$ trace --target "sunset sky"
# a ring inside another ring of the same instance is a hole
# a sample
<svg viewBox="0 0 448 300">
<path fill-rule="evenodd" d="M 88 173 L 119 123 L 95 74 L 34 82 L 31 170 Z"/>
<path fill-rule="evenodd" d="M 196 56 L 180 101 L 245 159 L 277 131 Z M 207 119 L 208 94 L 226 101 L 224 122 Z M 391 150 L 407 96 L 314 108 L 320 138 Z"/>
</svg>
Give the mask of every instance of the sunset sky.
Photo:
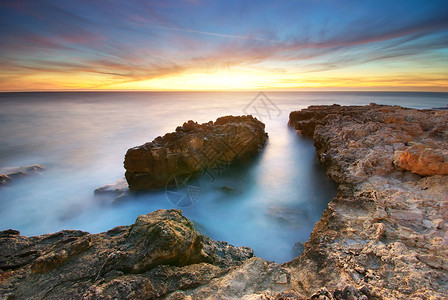
<svg viewBox="0 0 448 300">
<path fill-rule="evenodd" d="M 376 0 L 302 0 L 254 1 L 234 0 L 218 1 L 196 0 L 169 1 L 67 0 L 61 1 L 23 0 L 1 0 L 0 5 L 0 91 L 79 90 L 353 90 L 448 91 L 448 1 Z"/>
</svg>

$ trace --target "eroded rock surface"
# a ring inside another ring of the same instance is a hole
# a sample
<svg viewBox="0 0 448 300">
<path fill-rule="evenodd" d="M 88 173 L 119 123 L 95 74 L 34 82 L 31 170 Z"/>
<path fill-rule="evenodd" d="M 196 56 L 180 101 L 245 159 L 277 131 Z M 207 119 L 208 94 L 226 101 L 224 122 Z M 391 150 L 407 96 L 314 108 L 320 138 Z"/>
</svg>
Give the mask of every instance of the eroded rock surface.
<svg viewBox="0 0 448 300">
<path fill-rule="evenodd" d="M 304 246 L 303 254 L 284 266 L 290 270 L 294 287 L 307 296 L 324 286 L 335 298 L 343 286 L 352 286 L 370 299 L 448 299 L 448 289 L 448 177 L 444 170 L 448 145 L 448 112 L 444 111 L 407 109 L 395 106 L 383 106 L 372 104 L 368 106 L 312 106 L 307 109 L 291 113 L 289 123 L 305 135 L 313 137 L 318 156 L 327 169 L 328 174 L 339 184 L 338 196 L 332 200 Z"/>
<path fill-rule="evenodd" d="M 159 210 L 147 215 L 139 216 L 134 225 L 117 227 L 104 233 L 90 234 L 86 232 L 70 230 L 34 237 L 21 236 L 18 231 L 8 230 L 0 232 L 0 298 L 31 299 L 155 299 L 177 290 L 184 290 L 202 285 L 228 272 L 232 267 L 238 266 L 254 255 L 252 249 L 245 247 L 235 247 L 223 242 L 216 242 L 198 233 L 193 227 L 192 223 L 177 210 Z"/>
<path fill-rule="evenodd" d="M 437 148 L 439 147 L 432 147 L 432 144 L 427 145 L 421 144 L 416 144 L 403 151 L 396 151 L 394 155 L 394 162 L 395 166 L 408 170 L 420 175 L 448 175 L 448 150 Z"/>
<path fill-rule="evenodd" d="M 261 147 L 266 143 L 267 137 L 264 124 L 251 116 L 227 116 L 219 118 L 215 121 L 202 124 L 190 121 L 177 128 L 175 132 L 167 134 L 141 146 L 129 149 L 125 155 L 124 166 L 126 170 L 125 176 L 131 190 L 150 190 L 165 187 L 173 176 L 180 174 L 188 174 L 197 173 L 208 167 L 212 167 L 218 164 L 225 164 L 233 162 L 238 159 L 244 159 L 258 152 Z"/>
</svg>

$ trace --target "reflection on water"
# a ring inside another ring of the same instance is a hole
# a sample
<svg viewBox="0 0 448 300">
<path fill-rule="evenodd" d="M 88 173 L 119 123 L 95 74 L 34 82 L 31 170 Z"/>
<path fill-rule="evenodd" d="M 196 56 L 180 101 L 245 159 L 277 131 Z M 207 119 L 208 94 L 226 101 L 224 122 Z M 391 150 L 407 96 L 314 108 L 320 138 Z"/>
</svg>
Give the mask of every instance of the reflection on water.
<svg viewBox="0 0 448 300">
<path fill-rule="evenodd" d="M 78 229 L 94 232 L 105 231 L 115 226 L 133 223 L 137 216 L 161 208 L 167 209 L 177 207 L 167 197 L 165 190 L 138 195 L 114 204 L 111 199 L 94 197 L 93 192 L 97 187 L 117 181 L 124 176 L 123 160 L 126 149 L 144 143 L 173 130 L 187 120 L 206 122 L 228 114 L 239 115 L 257 93 L 50 93 L 0 94 L 0 167 L 40 164 L 48 168 L 40 174 L 22 179 L 13 184 L 0 188 L 0 230 L 14 227 L 26 235 L 34 235 L 66 229 Z M 199 177 L 200 196 L 193 205 L 181 208 L 186 216 L 193 220 L 200 231 L 215 239 L 252 247 L 257 255 L 266 259 L 284 263 L 294 257 L 293 248 L 295 242 L 307 240 L 314 225 L 335 193 L 335 188 L 316 159 L 312 141 L 302 138 L 286 126 L 289 112 L 313 104 L 367 104 L 371 102 L 397 104 L 406 106 L 427 107 L 445 106 L 446 94 L 433 94 L 421 100 L 424 95 L 363 93 L 266 93 L 282 112 L 280 116 L 262 120 L 270 137 L 269 142 L 261 154 L 249 162 Z"/>
</svg>

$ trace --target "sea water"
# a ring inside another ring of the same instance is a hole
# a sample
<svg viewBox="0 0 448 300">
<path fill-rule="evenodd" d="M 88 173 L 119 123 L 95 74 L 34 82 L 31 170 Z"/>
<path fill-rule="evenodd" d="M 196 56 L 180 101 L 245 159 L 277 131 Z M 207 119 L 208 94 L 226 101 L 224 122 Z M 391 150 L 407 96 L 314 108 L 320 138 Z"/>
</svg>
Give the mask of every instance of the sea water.
<svg viewBox="0 0 448 300">
<path fill-rule="evenodd" d="M 295 242 L 305 242 L 328 203 L 336 195 L 336 187 L 317 160 L 312 140 L 302 137 L 287 126 L 289 112 L 310 106 L 323 104 L 364 105 L 372 102 L 419 108 L 444 107 L 448 102 L 448 93 L 384 93 L 355 92 L 347 93 L 313 92 L 238 92 L 82 92 L 56 93 L 0 93 L 0 168 L 36 164 L 42 164 L 46 169 L 39 174 L 22 178 L 0 188 L 0 230 L 11 228 L 20 230 L 23 235 L 31 236 L 67 229 L 78 229 L 95 233 L 105 231 L 119 225 L 132 224 L 138 216 L 159 209 L 180 208 L 194 223 L 198 230 L 216 240 L 225 240 L 234 245 L 252 247 L 256 255 L 279 263 L 289 261 L 299 253 L 294 249 Z M 195 200 L 189 205 L 179 205 L 169 197 L 166 190 L 140 194 L 114 202 L 114 196 L 102 197 L 94 196 L 94 189 L 112 183 L 124 177 L 123 159 L 127 149 L 151 141 L 158 136 L 171 132 L 188 120 L 204 123 L 225 115 L 237 115 L 252 114 L 266 124 L 269 142 L 259 155 L 247 163 L 210 170 L 195 181 Z"/>
</svg>

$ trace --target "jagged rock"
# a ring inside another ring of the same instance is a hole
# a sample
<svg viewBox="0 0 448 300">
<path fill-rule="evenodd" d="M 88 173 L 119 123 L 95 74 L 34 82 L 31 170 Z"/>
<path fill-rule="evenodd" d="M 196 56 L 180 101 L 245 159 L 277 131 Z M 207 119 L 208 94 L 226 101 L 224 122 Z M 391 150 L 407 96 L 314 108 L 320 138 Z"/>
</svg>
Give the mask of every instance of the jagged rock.
<svg viewBox="0 0 448 300">
<path fill-rule="evenodd" d="M 134 225 L 117 227 L 107 232 L 95 234 L 79 231 L 67 230 L 56 233 L 33 237 L 21 236 L 18 231 L 8 230 L 0 232 L 0 298 L 15 297 L 19 299 L 44 299 L 78 298 L 93 299 L 113 299 L 157 298 L 178 289 L 193 288 L 205 283 L 225 273 L 228 268 L 241 265 L 245 260 L 253 256 L 252 249 L 244 247 L 235 247 L 223 242 L 216 242 L 198 233 L 179 210 L 159 210 L 147 215 L 139 216 Z"/>
<path fill-rule="evenodd" d="M 291 112 L 289 124 L 305 135 L 313 137 L 320 161 L 328 168 L 327 173 L 337 182 L 341 181 L 353 183 L 361 181 L 374 174 L 387 175 L 395 169 L 394 160 L 394 154 L 403 156 L 403 167 L 406 155 L 414 144 L 419 143 L 436 150 L 432 155 L 425 155 L 431 161 L 427 162 L 422 156 L 420 168 L 436 168 L 429 162 L 441 159 L 448 149 L 446 142 L 448 138 L 448 112 L 431 110 L 420 110 L 372 104 L 368 106 L 311 106 L 307 109 L 301 111 Z M 428 175 L 437 174 L 429 171 Z M 437 165 L 444 170 L 442 164 Z M 344 173 L 342 169 L 350 171 Z M 341 175 L 345 178 L 336 178 Z"/>
<path fill-rule="evenodd" d="M 306 295 L 319 299 L 401 299 L 448 299 L 448 267 L 442 258 L 448 256 L 448 226 L 446 222 L 448 214 L 448 176 L 435 175 L 441 167 L 432 167 L 428 161 L 440 161 L 440 154 L 448 150 L 448 111 L 420 110 L 371 104 L 370 106 L 313 106 L 301 111 L 291 113 L 289 124 L 304 134 L 313 137 L 318 157 L 327 169 L 328 174 L 339 184 L 339 194 L 329 204 L 321 219 L 315 226 L 309 240 L 305 243 L 303 255 L 284 265 L 290 272 L 294 288 Z M 420 161 L 405 158 L 408 153 L 418 153 Z M 425 177 L 414 174 L 404 169 L 419 173 Z"/>
<path fill-rule="evenodd" d="M 409 170 L 414 173 L 425 176 L 428 175 L 448 175 L 448 150 L 443 151 L 443 150 L 421 144 L 417 144 L 408 148 L 404 151 L 396 151 L 394 155 L 394 165 L 405 170 Z"/>
<path fill-rule="evenodd" d="M 202 124 L 190 121 L 179 127 L 173 133 L 169 133 L 162 137 L 158 137 L 153 141 L 140 146 L 129 149 L 125 155 L 124 166 L 126 170 L 125 176 L 131 190 L 147 190 L 165 187 L 176 174 L 193 174 L 222 163 L 228 164 L 238 159 L 244 159 L 258 152 L 261 147 L 266 143 L 267 135 L 264 129 L 265 125 L 251 116 L 228 116 L 219 118 L 215 121 Z"/>
<path fill-rule="evenodd" d="M 309 297 L 309 299 L 330 300 L 368 300 L 370 295 L 370 291 L 365 287 L 358 289 L 352 285 L 348 285 L 341 289 L 337 289 L 331 292 L 324 287 Z"/>
<path fill-rule="evenodd" d="M 208 283 L 191 290 L 181 292 L 177 292 L 166 298 L 169 299 L 259 299 L 264 299 L 259 297 L 266 292 L 268 292 L 270 299 L 282 299 L 276 296 L 288 291 L 291 289 L 290 275 L 289 271 L 277 264 L 264 261 L 263 259 L 254 257 L 248 260 L 241 266 L 233 269 L 227 274 L 223 276 L 215 278 Z"/>
<path fill-rule="evenodd" d="M 28 165 L 30 166 L 16 167 L 8 167 L 0 168 L 0 185 L 8 183 L 18 178 L 29 175 L 34 174 L 45 169 L 43 166 L 39 165 Z"/>
</svg>

